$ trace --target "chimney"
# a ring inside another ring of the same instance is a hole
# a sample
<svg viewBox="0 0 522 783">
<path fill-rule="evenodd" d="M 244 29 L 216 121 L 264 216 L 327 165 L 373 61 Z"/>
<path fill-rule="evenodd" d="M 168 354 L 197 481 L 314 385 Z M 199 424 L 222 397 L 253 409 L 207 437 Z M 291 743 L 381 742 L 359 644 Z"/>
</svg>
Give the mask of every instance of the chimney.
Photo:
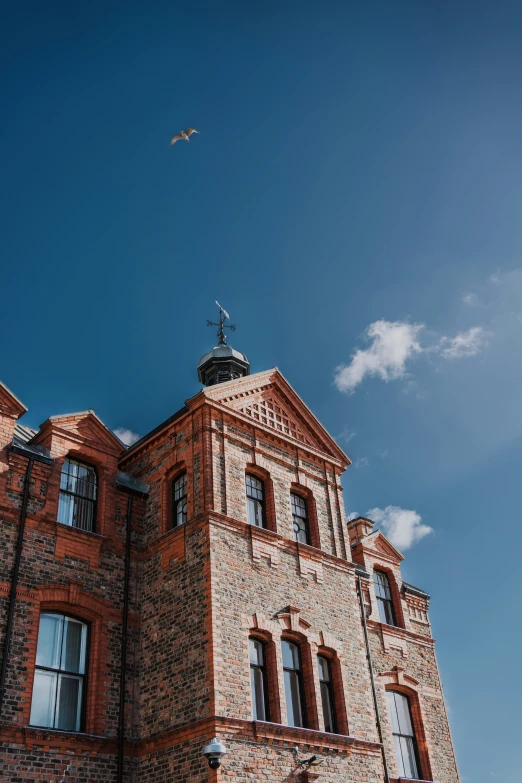
<svg viewBox="0 0 522 783">
<path fill-rule="evenodd" d="M 348 522 L 348 528 L 350 544 L 352 546 L 359 544 L 361 540 L 370 534 L 373 530 L 374 522 L 364 517 L 358 517 Z"/>
</svg>

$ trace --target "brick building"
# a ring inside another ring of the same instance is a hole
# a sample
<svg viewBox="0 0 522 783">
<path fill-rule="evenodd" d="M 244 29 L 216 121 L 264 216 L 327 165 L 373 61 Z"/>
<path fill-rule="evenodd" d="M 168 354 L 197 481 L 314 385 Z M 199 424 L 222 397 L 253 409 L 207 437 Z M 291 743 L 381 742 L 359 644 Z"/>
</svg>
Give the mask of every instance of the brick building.
<svg viewBox="0 0 522 783">
<path fill-rule="evenodd" d="M 49 417 L 36 432 L 18 422 L 27 409 L 8 388 L 0 383 L 0 492 L 2 669 L 0 687 L 1 781 L 185 783 L 263 781 L 311 781 L 365 783 L 409 779 L 454 783 L 459 781 L 428 616 L 429 595 L 401 580 L 401 554 L 365 517 L 346 523 L 340 477 L 350 462 L 277 369 L 251 375 L 246 357 L 225 344 L 221 329 L 220 345 L 201 359 L 198 370 L 203 388 L 169 419 L 127 449 L 92 411 Z M 216 735 L 228 748 L 220 769 L 210 770 L 201 750 Z"/>
</svg>

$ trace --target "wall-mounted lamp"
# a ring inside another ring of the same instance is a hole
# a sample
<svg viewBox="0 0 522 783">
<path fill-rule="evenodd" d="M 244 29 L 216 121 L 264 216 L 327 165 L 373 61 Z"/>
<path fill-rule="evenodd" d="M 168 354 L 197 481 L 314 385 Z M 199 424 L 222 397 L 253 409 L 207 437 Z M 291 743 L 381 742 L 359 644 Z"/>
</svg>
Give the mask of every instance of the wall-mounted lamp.
<svg viewBox="0 0 522 783">
<path fill-rule="evenodd" d="M 316 755 L 312 755 L 309 759 L 303 760 L 300 764 L 301 767 L 308 769 L 308 768 L 318 766 L 323 763 L 324 759 L 321 757 Z"/>
</svg>

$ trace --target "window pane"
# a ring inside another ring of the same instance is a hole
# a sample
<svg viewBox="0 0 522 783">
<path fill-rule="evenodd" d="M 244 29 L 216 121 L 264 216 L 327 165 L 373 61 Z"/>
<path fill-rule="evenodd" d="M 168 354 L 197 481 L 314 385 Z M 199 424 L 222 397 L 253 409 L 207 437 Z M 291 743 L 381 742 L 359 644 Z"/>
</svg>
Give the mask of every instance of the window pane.
<svg viewBox="0 0 522 783">
<path fill-rule="evenodd" d="M 286 701 L 288 726 L 301 727 L 304 725 L 303 720 L 302 708 L 300 695 L 299 676 L 297 672 L 293 671 L 284 671 L 285 695 Z"/>
<path fill-rule="evenodd" d="M 247 515 L 248 523 L 255 526 L 259 527 L 263 527 L 263 511 L 261 503 L 257 500 L 247 497 Z"/>
<path fill-rule="evenodd" d="M 306 508 L 306 504 L 305 500 L 301 497 L 291 493 L 292 514 L 305 518 L 307 517 Z"/>
<path fill-rule="evenodd" d="M 246 477 L 246 486 L 247 496 L 248 496 L 261 501 L 263 500 L 263 483 L 258 479 L 252 476 L 248 475 Z"/>
<path fill-rule="evenodd" d="M 71 495 L 60 493 L 59 499 L 58 516 L 58 522 L 67 525 L 72 526 L 73 522 L 74 506 L 74 497 Z"/>
<path fill-rule="evenodd" d="M 264 681 L 262 668 L 251 667 L 251 686 L 252 694 L 253 716 L 253 720 L 266 720 L 265 696 L 264 689 Z"/>
<path fill-rule="evenodd" d="M 186 495 L 186 474 L 181 475 L 176 481 L 174 485 L 174 499 L 177 500 Z"/>
<path fill-rule="evenodd" d="M 299 670 L 300 666 L 299 651 L 297 645 L 291 643 L 287 641 L 283 640 L 282 642 L 282 646 L 283 664 L 284 668 Z"/>
<path fill-rule="evenodd" d="M 393 606 L 391 600 L 383 601 L 384 606 L 385 620 L 384 622 L 389 625 L 395 625 L 395 620 L 393 612 Z"/>
<path fill-rule="evenodd" d="M 75 673 L 83 674 L 85 670 L 85 652 L 86 628 L 85 624 L 69 618 L 65 618 L 61 668 Z"/>
<path fill-rule="evenodd" d="M 81 682 L 80 678 L 73 677 L 66 675 L 59 675 L 59 680 L 56 716 L 56 728 L 63 730 L 75 731 L 79 731 L 80 727 L 80 712 Z"/>
<path fill-rule="evenodd" d="M 410 716 L 409 701 L 407 697 L 401 693 L 395 692 L 394 694 L 398 717 L 399 733 L 404 735 L 413 736 L 413 731 Z"/>
<path fill-rule="evenodd" d="M 94 504 L 92 501 L 84 499 L 80 497 L 74 497 L 74 508 L 72 525 L 83 530 L 92 531 L 93 527 L 94 509 Z"/>
<path fill-rule="evenodd" d="M 387 607 L 386 602 L 379 598 L 377 598 L 377 604 L 379 617 L 379 621 L 385 624 L 389 624 L 388 619 Z"/>
<path fill-rule="evenodd" d="M 387 696 L 395 747 L 397 764 L 399 771 L 399 776 L 407 778 L 418 779 L 418 770 L 415 751 L 415 744 L 411 719 L 409 700 L 403 693 L 387 691 Z"/>
<path fill-rule="evenodd" d="M 263 647 L 262 643 L 254 639 L 249 639 L 250 663 L 261 666 L 264 664 Z"/>
<path fill-rule="evenodd" d="M 378 571 L 374 571 L 374 584 L 377 597 L 379 597 L 384 599 L 391 600 L 392 596 L 388 577 L 384 572 Z"/>
<path fill-rule="evenodd" d="M 395 749 L 396 759 L 399 775 L 399 777 L 406 777 L 405 767 L 404 765 L 402 752 L 401 739 L 400 735 L 393 735 Z"/>
<path fill-rule="evenodd" d="M 395 735 L 400 733 L 396 706 L 395 701 L 395 697 L 396 693 L 392 691 L 387 691 L 387 696 L 389 712 L 392 726 L 392 731 Z"/>
<path fill-rule="evenodd" d="M 330 669 L 329 662 L 326 658 L 319 656 L 318 659 L 319 678 L 321 681 L 328 682 L 330 681 Z"/>
<path fill-rule="evenodd" d="M 330 688 L 326 682 L 321 682 L 320 685 L 322 705 L 325 727 L 325 731 L 334 734 L 335 728 L 333 707 Z"/>
<path fill-rule="evenodd" d="M 55 706 L 56 690 L 56 681 L 57 675 L 53 672 L 49 672 L 36 670 L 34 680 L 32 700 L 30 720 L 30 724 L 36 726 L 49 727 L 53 727 L 53 722 Z"/>
<path fill-rule="evenodd" d="M 187 520 L 187 504 L 184 496 L 181 500 L 177 501 L 175 509 L 175 526 L 179 526 L 185 524 Z"/>
<path fill-rule="evenodd" d="M 49 614 L 41 614 L 40 622 L 36 661 L 36 665 L 52 668 L 58 668 L 59 664 L 63 622 L 63 617 L 59 615 Z"/>
<path fill-rule="evenodd" d="M 410 737 L 394 736 L 397 761 L 400 776 L 405 778 L 418 779 L 418 772 L 413 741 Z"/>
</svg>

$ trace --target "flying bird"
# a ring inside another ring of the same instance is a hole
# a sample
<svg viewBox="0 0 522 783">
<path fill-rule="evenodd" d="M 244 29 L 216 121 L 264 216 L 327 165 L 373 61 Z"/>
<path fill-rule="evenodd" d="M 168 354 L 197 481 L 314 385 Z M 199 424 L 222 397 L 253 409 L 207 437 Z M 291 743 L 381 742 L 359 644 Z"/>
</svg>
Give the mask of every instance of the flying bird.
<svg viewBox="0 0 522 783">
<path fill-rule="evenodd" d="M 198 130 L 189 127 L 185 130 L 181 130 L 178 135 L 176 134 L 171 138 L 170 145 L 171 146 L 179 140 L 184 140 L 189 142 L 189 138 L 191 134 L 195 133 L 199 134 Z"/>
</svg>

